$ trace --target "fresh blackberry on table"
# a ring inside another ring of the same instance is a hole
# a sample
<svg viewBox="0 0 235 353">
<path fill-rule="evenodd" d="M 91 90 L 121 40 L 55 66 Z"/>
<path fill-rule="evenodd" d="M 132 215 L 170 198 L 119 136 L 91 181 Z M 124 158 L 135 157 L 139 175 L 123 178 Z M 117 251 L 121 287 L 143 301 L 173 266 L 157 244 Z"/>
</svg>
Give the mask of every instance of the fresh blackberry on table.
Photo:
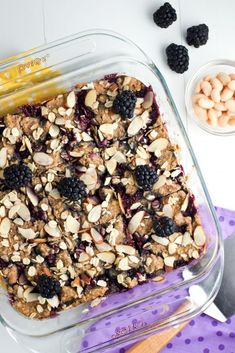
<svg viewBox="0 0 235 353">
<path fill-rule="evenodd" d="M 174 220 L 168 217 L 162 217 L 158 219 L 155 219 L 153 223 L 153 228 L 157 236 L 161 237 L 165 237 L 170 235 L 177 231 L 177 225 Z"/>
<path fill-rule="evenodd" d="M 188 70 L 189 62 L 189 57 L 187 48 L 181 45 L 177 45 L 173 43 L 166 48 L 167 61 L 170 69 L 178 73 L 183 73 Z"/>
<path fill-rule="evenodd" d="M 175 10 L 171 5 L 171 4 L 167 2 L 162 6 L 155 12 L 154 11 L 153 17 L 155 24 L 162 28 L 166 28 L 170 26 L 173 22 L 177 20 L 177 15 Z"/>
<path fill-rule="evenodd" d="M 141 166 L 137 166 L 134 173 L 135 175 L 136 181 L 139 187 L 146 191 L 149 190 L 151 190 L 154 184 L 158 179 L 158 176 L 154 168 L 148 165 L 139 165 Z"/>
<path fill-rule="evenodd" d="M 80 201 L 84 199 L 87 195 L 86 188 L 86 186 L 83 181 L 82 181 L 78 178 L 74 177 L 70 177 L 66 178 L 66 177 L 60 180 L 57 186 L 58 190 L 62 196 L 63 196 L 71 201 Z"/>
<path fill-rule="evenodd" d="M 5 168 L 3 174 L 4 178 L 4 182 L 7 187 L 11 189 L 19 189 L 22 187 L 26 186 L 31 183 L 32 179 L 32 172 L 29 167 L 23 164 L 14 164 Z"/>
<path fill-rule="evenodd" d="M 116 96 L 115 100 L 114 98 L 113 106 L 112 108 L 114 113 L 120 114 L 120 115 L 123 119 L 128 118 L 132 118 L 133 116 L 135 106 L 137 99 L 135 94 L 133 91 L 125 90 L 124 90 Z"/>
<path fill-rule="evenodd" d="M 205 24 L 201 24 L 197 26 L 193 26 L 187 29 L 187 33 L 186 40 L 188 44 L 188 45 L 193 46 L 198 49 L 201 45 L 205 45 L 207 43 L 209 34 L 209 29 L 207 25 Z"/>
<path fill-rule="evenodd" d="M 40 294 L 43 298 L 45 298 L 49 299 L 55 296 L 55 295 L 59 295 L 61 291 L 60 283 L 56 278 L 48 276 L 43 274 L 44 275 L 40 275 L 37 282 L 37 288 Z"/>
</svg>

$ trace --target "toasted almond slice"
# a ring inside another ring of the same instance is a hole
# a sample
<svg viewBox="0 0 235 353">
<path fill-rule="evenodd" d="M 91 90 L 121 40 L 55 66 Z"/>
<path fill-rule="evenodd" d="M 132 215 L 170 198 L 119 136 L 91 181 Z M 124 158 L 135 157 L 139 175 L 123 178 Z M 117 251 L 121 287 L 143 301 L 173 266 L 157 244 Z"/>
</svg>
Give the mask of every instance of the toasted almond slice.
<svg viewBox="0 0 235 353">
<path fill-rule="evenodd" d="M 175 257 L 173 256 L 168 256 L 164 258 L 164 262 L 166 266 L 173 267 L 174 265 Z"/>
<path fill-rule="evenodd" d="M 108 243 L 104 242 L 100 243 L 96 243 L 96 247 L 100 252 L 104 252 L 111 251 L 113 249 Z"/>
<path fill-rule="evenodd" d="M 10 222 L 9 218 L 5 217 L 5 219 L 4 217 L 0 224 L 0 236 L 3 238 L 7 238 L 10 230 L 11 224 L 11 220 Z"/>
<path fill-rule="evenodd" d="M 58 307 L 60 303 L 57 295 L 54 295 L 56 296 L 52 296 L 54 297 L 50 299 L 47 299 L 48 304 L 53 308 L 54 308 Z"/>
<path fill-rule="evenodd" d="M 0 168 L 4 168 L 7 162 L 7 148 L 3 147 L 2 149 L 1 147 L 0 154 Z"/>
<path fill-rule="evenodd" d="M 74 233 L 72 234 L 76 234 L 79 230 L 80 228 L 80 224 L 73 216 L 69 215 L 68 216 L 66 220 L 66 226 L 69 232 Z"/>
<path fill-rule="evenodd" d="M 144 126 L 143 121 L 141 117 L 142 116 L 136 116 L 131 122 L 127 130 L 127 132 L 129 136 L 133 136 L 137 134 L 143 127 Z"/>
<path fill-rule="evenodd" d="M 203 246 L 206 242 L 206 236 L 205 234 L 202 226 L 197 226 L 194 231 L 194 238 L 196 245 L 201 246 Z"/>
<path fill-rule="evenodd" d="M 158 243 L 159 244 L 164 245 L 162 246 L 167 246 L 169 243 L 169 239 L 162 237 L 156 236 L 158 235 L 153 234 L 152 237 L 152 239 Z"/>
<path fill-rule="evenodd" d="M 96 206 L 89 212 L 88 217 L 88 221 L 94 223 L 98 221 L 100 219 L 101 215 L 102 208 L 101 205 L 98 205 Z"/>
<path fill-rule="evenodd" d="M 79 257 L 78 261 L 81 262 L 89 261 L 90 257 L 89 256 L 86 252 L 82 252 Z"/>
<path fill-rule="evenodd" d="M 58 126 L 53 124 L 52 124 L 49 129 L 49 132 L 50 136 L 54 138 L 58 136 L 60 132 L 60 130 Z"/>
<path fill-rule="evenodd" d="M 173 210 L 171 205 L 167 204 L 163 206 L 163 211 L 164 215 L 170 218 L 174 217 L 173 216 Z"/>
<path fill-rule="evenodd" d="M 28 196 L 30 200 L 33 205 L 33 206 L 37 206 L 38 204 L 38 198 L 36 194 L 35 194 L 31 188 L 27 187 L 26 190 L 27 196 Z"/>
<path fill-rule="evenodd" d="M 53 164 L 53 158 L 49 155 L 43 152 L 36 152 L 33 157 L 34 161 L 38 164 L 42 166 L 48 166 L 52 164 Z"/>
<path fill-rule="evenodd" d="M 131 255 L 127 257 L 129 258 L 129 260 L 134 263 L 136 263 L 136 264 L 140 262 L 140 259 L 138 257 Z"/>
<path fill-rule="evenodd" d="M 174 243 L 170 243 L 168 247 L 169 256 L 170 255 L 171 255 L 175 254 L 178 246 L 176 246 L 178 245 Z"/>
<path fill-rule="evenodd" d="M 186 246 L 192 243 L 193 241 L 193 240 L 189 232 L 185 232 L 183 236 L 182 245 L 183 246 L 185 247 Z"/>
<path fill-rule="evenodd" d="M 111 160 L 107 160 L 105 163 L 105 165 L 110 175 L 114 175 L 113 174 L 116 169 L 117 165 L 117 161 L 114 159 L 109 159 Z"/>
<path fill-rule="evenodd" d="M 150 152 L 161 151 L 163 150 L 168 146 L 169 142 L 166 138 L 159 138 L 155 140 L 148 146 L 148 151 Z"/>
<path fill-rule="evenodd" d="M 184 200 L 183 204 L 181 206 L 181 211 L 185 212 L 188 206 L 189 199 L 189 195 L 188 193 Z"/>
<path fill-rule="evenodd" d="M 112 159 L 116 160 L 118 163 L 126 163 L 127 159 L 126 161 L 126 157 L 121 151 L 117 151 L 113 156 Z"/>
<path fill-rule="evenodd" d="M 99 129 L 105 137 L 110 139 L 111 138 L 113 137 L 114 129 L 113 124 L 109 123 L 105 123 L 105 124 L 100 125 Z"/>
<path fill-rule="evenodd" d="M 145 212 L 144 211 L 140 211 L 136 213 L 131 219 L 128 225 L 128 229 L 132 235 L 135 231 L 136 231 L 140 224 L 144 216 Z"/>
<path fill-rule="evenodd" d="M 96 244 L 100 244 L 103 243 L 103 238 L 101 234 L 94 228 L 91 228 L 91 232 L 90 230 L 92 238 Z"/>
<path fill-rule="evenodd" d="M 153 190 L 155 191 L 160 188 L 166 183 L 167 179 L 165 175 L 160 175 L 158 180 L 153 186 Z"/>
<path fill-rule="evenodd" d="M 129 267 L 128 258 L 126 257 L 124 258 L 123 258 L 119 261 L 118 268 L 121 270 L 125 271 L 131 269 L 130 265 Z"/>
<path fill-rule="evenodd" d="M 121 196 L 118 192 L 118 195 L 117 195 L 120 208 L 123 214 L 125 214 L 125 210 L 123 205 Z"/>
<path fill-rule="evenodd" d="M 33 229 L 29 228 L 25 228 L 27 229 L 19 227 L 18 226 L 18 231 L 22 237 L 23 236 L 25 239 L 29 240 L 34 239 L 36 236 L 36 234 Z"/>
<path fill-rule="evenodd" d="M 25 221 L 26 221 L 26 222 L 30 220 L 31 218 L 30 212 L 28 208 L 24 203 L 20 203 L 20 207 L 17 212 L 20 217 Z"/>
<path fill-rule="evenodd" d="M 127 245 L 119 244 L 121 245 L 116 245 L 116 250 L 120 253 L 124 253 L 128 255 L 135 255 L 136 251 L 135 251 L 134 247 Z"/>
<path fill-rule="evenodd" d="M 59 237 L 61 236 L 61 232 L 58 226 L 57 226 L 54 228 L 50 227 L 49 223 L 48 225 L 47 223 L 44 227 L 44 229 L 50 236 L 55 237 Z"/>
<path fill-rule="evenodd" d="M 152 106 L 153 102 L 154 95 L 152 91 L 148 91 L 145 96 L 144 99 L 144 101 L 142 105 L 144 109 L 148 109 Z"/>
<path fill-rule="evenodd" d="M 16 204 L 9 210 L 8 215 L 8 216 L 10 219 L 14 218 L 14 217 L 17 213 L 20 208 L 21 205 L 20 204 Z"/>
<path fill-rule="evenodd" d="M 76 102 L 76 97 L 74 91 L 72 91 L 68 94 L 67 99 L 67 105 L 69 108 L 73 108 L 75 106 Z"/>
<path fill-rule="evenodd" d="M 97 254 L 97 257 L 102 261 L 110 264 L 114 263 L 115 259 L 115 257 L 114 253 L 110 252 L 104 252 Z"/>
<path fill-rule="evenodd" d="M 93 107 L 93 105 L 96 101 L 97 97 L 97 93 L 95 89 L 92 89 L 91 91 L 90 89 L 86 95 L 85 100 L 85 105 L 91 108 Z"/>
</svg>

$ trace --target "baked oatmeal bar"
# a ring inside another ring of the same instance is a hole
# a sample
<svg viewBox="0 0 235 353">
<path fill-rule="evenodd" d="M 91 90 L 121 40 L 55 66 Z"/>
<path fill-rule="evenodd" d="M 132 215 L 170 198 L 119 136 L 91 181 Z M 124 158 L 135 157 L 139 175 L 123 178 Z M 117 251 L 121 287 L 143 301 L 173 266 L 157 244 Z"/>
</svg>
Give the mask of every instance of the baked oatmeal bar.
<svg viewBox="0 0 235 353">
<path fill-rule="evenodd" d="M 131 77 L 113 75 L 91 83 L 78 84 L 73 90 L 37 105 L 27 105 L 18 108 L 17 112 L 0 118 L 0 273 L 12 304 L 19 312 L 31 318 L 43 319 L 63 310 L 114 292 L 128 289 L 198 258 L 204 250 L 206 239 L 194 202 L 194 198 L 187 187 L 183 170 L 176 159 L 177 148 L 169 139 L 167 130 L 161 118 L 152 88 Z"/>
</svg>

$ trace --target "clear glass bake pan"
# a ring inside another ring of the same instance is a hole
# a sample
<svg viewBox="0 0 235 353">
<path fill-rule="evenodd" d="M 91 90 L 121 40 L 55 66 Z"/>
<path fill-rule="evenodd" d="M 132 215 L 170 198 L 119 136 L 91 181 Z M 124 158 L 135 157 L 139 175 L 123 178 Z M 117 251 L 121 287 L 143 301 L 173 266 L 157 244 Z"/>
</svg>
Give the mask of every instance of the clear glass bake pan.
<svg viewBox="0 0 235 353">
<path fill-rule="evenodd" d="M 167 125 L 171 140 L 180 146 L 179 159 L 188 178 L 188 186 L 193 192 L 203 225 L 207 235 L 207 252 L 198 260 L 167 274 L 165 280 L 158 282 L 149 282 L 125 292 L 108 296 L 99 306 L 92 308 L 87 304 L 66 311 L 54 318 L 40 321 L 24 317 L 12 308 L 2 288 L 0 295 L 0 318 L 10 334 L 22 344 L 35 352 L 46 353 L 50 347 L 51 352 L 71 353 L 84 352 L 111 352 L 113 347 L 124 342 L 131 341 L 187 320 L 205 309 L 213 300 L 219 287 L 223 265 L 223 256 L 221 234 L 212 204 L 191 146 L 172 97 L 163 76 L 149 57 L 132 42 L 116 33 L 100 30 L 84 32 L 56 41 L 0 63 L 0 116 L 14 109 L 21 104 L 39 101 L 69 89 L 79 82 L 88 82 L 115 73 L 133 76 L 152 87 L 163 118 Z M 196 285 L 204 292 L 201 298 L 190 298 L 189 288 Z"/>
</svg>

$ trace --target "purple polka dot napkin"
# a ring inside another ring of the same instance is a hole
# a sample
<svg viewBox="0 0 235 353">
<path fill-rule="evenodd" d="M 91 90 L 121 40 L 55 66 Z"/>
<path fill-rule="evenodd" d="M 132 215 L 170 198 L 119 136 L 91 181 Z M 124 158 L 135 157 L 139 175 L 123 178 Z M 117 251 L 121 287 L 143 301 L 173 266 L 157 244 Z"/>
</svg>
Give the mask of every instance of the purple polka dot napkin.
<svg viewBox="0 0 235 353">
<path fill-rule="evenodd" d="M 235 316 L 229 319 L 224 324 L 204 314 L 202 314 L 191 320 L 188 326 L 181 332 L 163 349 L 161 353 L 231 353 L 235 353 Z M 221 208 L 216 207 L 217 214 L 222 228 L 224 239 L 235 231 L 235 212 Z M 130 347 L 130 345 L 124 347 L 120 347 L 115 350 L 112 350 L 112 353 L 125 353 Z"/>
</svg>

